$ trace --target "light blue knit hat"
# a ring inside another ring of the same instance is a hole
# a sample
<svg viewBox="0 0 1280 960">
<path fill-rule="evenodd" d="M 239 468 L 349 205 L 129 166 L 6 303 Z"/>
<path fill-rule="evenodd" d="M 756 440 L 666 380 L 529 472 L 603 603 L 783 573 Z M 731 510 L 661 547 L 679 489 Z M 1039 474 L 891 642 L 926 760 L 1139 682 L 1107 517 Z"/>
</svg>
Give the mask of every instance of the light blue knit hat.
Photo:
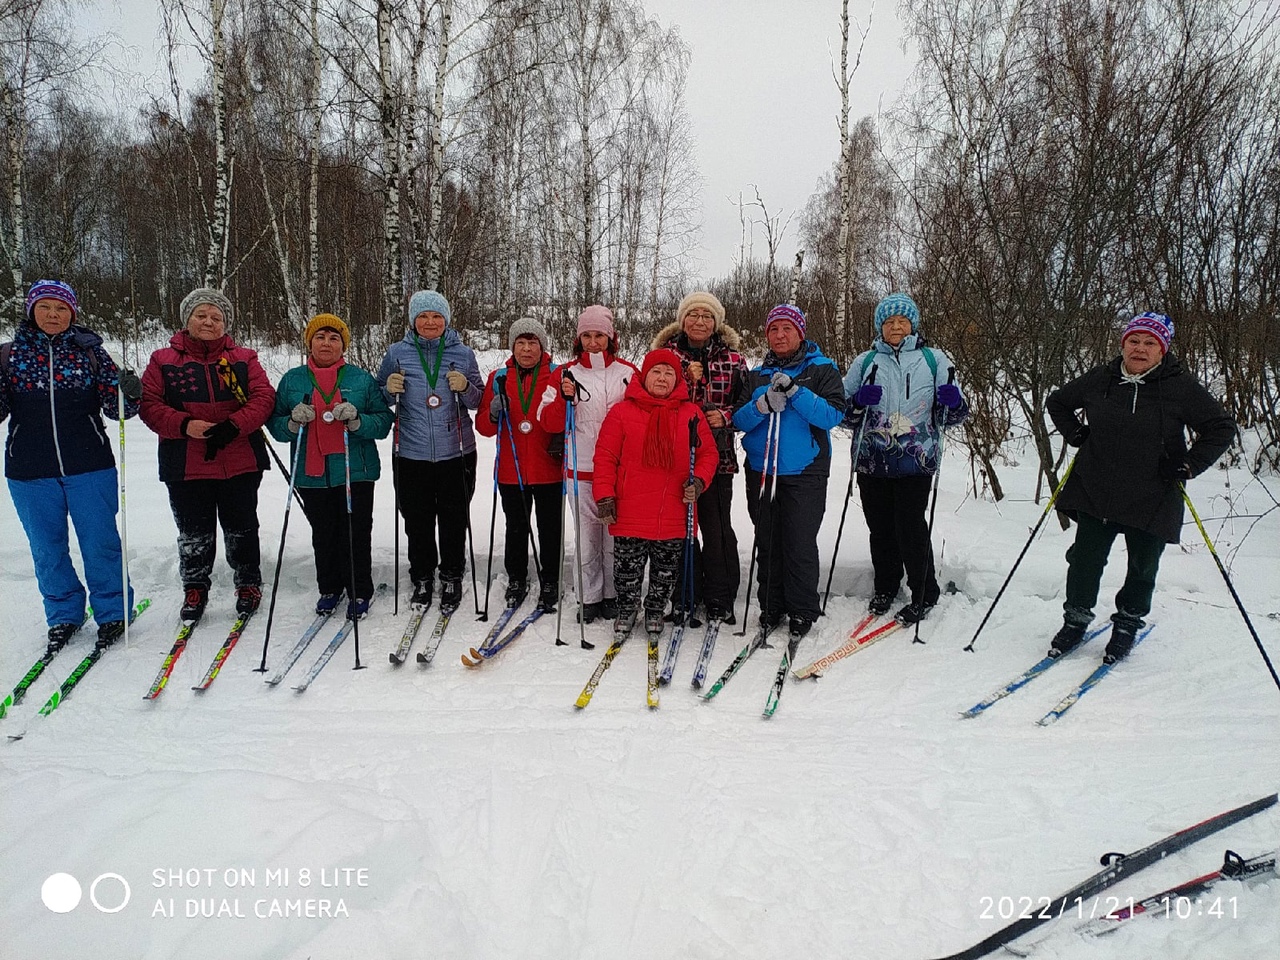
<svg viewBox="0 0 1280 960">
<path fill-rule="evenodd" d="M 880 333 L 884 321 L 894 316 L 902 316 L 910 320 L 912 333 L 918 332 L 920 321 L 920 315 L 918 307 L 914 301 L 909 295 L 900 292 L 891 294 L 880 301 L 875 310 L 874 317 L 874 325 L 876 333 Z"/>
<path fill-rule="evenodd" d="M 443 316 L 446 322 L 446 327 L 451 326 L 451 310 L 447 299 L 439 292 L 432 290 L 420 290 L 412 294 L 409 300 L 408 311 L 409 325 L 412 327 L 417 316 L 424 312 L 436 312 Z"/>
</svg>

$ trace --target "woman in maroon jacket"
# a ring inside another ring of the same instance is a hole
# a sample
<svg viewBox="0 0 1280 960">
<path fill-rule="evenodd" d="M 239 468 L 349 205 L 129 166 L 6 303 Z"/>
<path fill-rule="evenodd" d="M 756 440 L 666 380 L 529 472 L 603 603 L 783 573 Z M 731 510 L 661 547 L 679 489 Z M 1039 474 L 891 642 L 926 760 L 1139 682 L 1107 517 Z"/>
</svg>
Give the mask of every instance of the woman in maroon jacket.
<svg viewBox="0 0 1280 960">
<path fill-rule="evenodd" d="M 649 591 L 644 601 L 646 632 L 661 633 L 665 609 L 678 574 L 686 530 L 686 509 L 711 482 L 720 460 L 705 414 L 689 397 L 678 353 L 660 348 L 645 355 L 640 376 L 631 378 L 623 399 L 608 412 L 595 445 L 593 490 L 600 520 L 608 524 L 615 539 L 614 577 L 619 609 L 617 629 L 629 629 L 637 613 L 646 560 L 649 566 Z M 697 433 L 693 477 L 689 471 L 690 421 Z"/>
<path fill-rule="evenodd" d="M 490 374 L 479 404 L 475 427 L 481 435 L 497 438 L 496 462 L 498 486 L 506 522 L 505 564 L 508 580 L 505 601 L 507 606 L 520 606 L 528 594 L 528 543 L 531 535 L 530 516 L 536 504 L 539 548 L 537 556 L 541 586 L 538 604 L 546 613 L 554 610 L 558 598 L 561 525 L 563 433 L 553 434 L 543 429 L 536 415 L 544 389 L 552 382 L 553 365 L 548 348 L 548 335 L 537 319 L 522 318 L 510 325 L 508 337 L 512 354 L 503 367 Z"/>
<path fill-rule="evenodd" d="M 181 614 L 183 621 L 199 621 L 206 605 L 216 551 L 216 528 L 222 526 L 228 561 L 234 572 L 238 613 L 253 613 L 262 598 L 257 509 L 257 494 L 263 471 L 269 468 L 265 442 L 260 430 L 274 409 L 275 393 L 253 350 L 237 346 L 225 332 L 232 318 L 232 305 L 220 291 L 199 287 L 183 299 L 180 312 L 185 326 L 172 336 L 168 347 L 155 351 L 143 376 L 142 420 L 159 436 L 159 476 L 167 485 L 178 534 L 179 566 L 186 594 Z"/>
</svg>

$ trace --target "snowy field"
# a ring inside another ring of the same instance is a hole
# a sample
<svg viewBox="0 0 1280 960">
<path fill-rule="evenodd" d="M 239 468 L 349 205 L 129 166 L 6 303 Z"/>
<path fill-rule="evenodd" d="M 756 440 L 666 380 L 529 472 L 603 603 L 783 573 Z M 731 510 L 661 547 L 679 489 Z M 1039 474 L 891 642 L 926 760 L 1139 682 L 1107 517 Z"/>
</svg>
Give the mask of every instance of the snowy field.
<svg viewBox="0 0 1280 960">
<path fill-rule="evenodd" d="M 0 727 L 27 737 L 5 744 L 0 863 L 4 960 L 311 960 L 451 958 L 927 958 L 965 948 L 1007 924 L 1001 908 L 1056 896 L 1097 871 L 1102 853 L 1134 851 L 1176 830 L 1273 792 L 1280 786 L 1280 697 L 1194 525 L 1163 560 L 1151 638 L 1055 726 L 1035 724 L 1101 657 L 1102 640 L 974 720 L 957 714 L 1040 658 L 1059 622 L 1069 536 L 1050 518 L 971 654 L 963 651 L 1039 515 L 1031 455 L 1001 475 L 1010 497 L 999 505 L 965 496 L 968 466 L 957 448 L 947 458 L 936 515 L 941 579 L 958 585 L 924 624 L 919 646 L 905 632 L 834 666 L 821 680 L 789 683 L 773 719 L 760 717 L 779 654 L 756 655 L 714 702 L 702 702 L 687 685 L 701 632 L 692 633 L 658 711 L 645 709 L 645 645 L 638 630 L 584 712 L 571 706 L 610 637 L 601 622 L 587 628 L 599 650 L 581 651 L 568 606 L 559 648 L 551 616 L 481 670 L 465 670 L 458 656 L 483 637 L 470 588 L 433 665 L 392 667 L 386 658 L 406 622 L 407 587 L 395 618 L 389 597 L 361 627 L 361 672 L 350 641 L 305 694 L 267 686 L 259 672 L 266 604 L 208 693 L 192 692 L 234 616 L 229 572 L 220 558 L 209 610 L 162 698 L 141 700 L 173 639 L 180 600 L 174 529 L 150 431 L 137 419 L 128 423 L 128 535 L 136 588 L 155 603 L 135 625 L 128 649 L 112 649 L 50 718 L 34 714 L 92 641 L 86 629 Z M 1224 916 L 1140 917 L 1101 939 L 1082 936 L 1073 917 L 1039 928 L 1034 956 L 1047 959 L 1276 957 L 1280 935 L 1280 878 L 1218 887 Z M 1280 480 L 1214 469 L 1189 486 L 1273 661 L 1280 661 Z M 0 498 L 0 676 L 7 691 L 44 649 L 44 626 L 26 542 L 7 494 Z M 1275 807 L 1138 874 L 1080 910 L 1106 912 L 1109 898 L 1141 897 L 1217 867 L 1228 847 L 1248 857 L 1280 846 L 1280 812 Z M 828 612 L 799 650 L 802 664 L 839 645 L 862 612 L 872 583 L 865 531 L 854 493 Z M 310 619 L 315 595 L 306 519 L 293 511 L 268 661 L 273 666 Z M 265 576 L 273 572 L 287 488 L 274 469 L 263 482 L 260 510 Z M 375 580 L 391 582 L 394 562 L 389 468 L 376 494 Z M 493 442 L 483 442 L 472 514 L 483 595 Z M 848 478 L 848 434 L 841 434 L 821 540 L 824 580 Z M 84 899 L 63 915 L 42 904 L 41 885 L 56 872 L 78 878 Z M 745 576 L 751 537 L 741 485 L 734 501 Z M 718 675 L 744 642 L 724 629 L 711 668 Z M 1103 582 L 1102 617 L 1123 573 L 1119 545 Z M 497 557 L 490 614 L 502 605 L 501 557 Z"/>
</svg>

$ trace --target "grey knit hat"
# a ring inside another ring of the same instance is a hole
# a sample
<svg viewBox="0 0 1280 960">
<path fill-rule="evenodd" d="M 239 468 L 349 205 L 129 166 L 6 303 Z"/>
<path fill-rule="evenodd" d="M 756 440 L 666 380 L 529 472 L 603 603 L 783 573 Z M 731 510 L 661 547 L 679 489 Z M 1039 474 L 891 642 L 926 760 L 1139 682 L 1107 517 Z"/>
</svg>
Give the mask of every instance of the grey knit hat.
<svg viewBox="0 0 1280 960">
<path fill-rule="evenodd" d="M 212 288 L 202 287 L 193 290 L 185 296 L 181 303 L 180 310 L 181 325 L 185 326 L 196 308 L 206 304 L 215 306 L 222 312 L 225 324 L 230 327 L 233 317 L 233 310 L 230 300 L 220 291 Z"/>
<path fill-rule="evenodd" d="M 513 350 L 516 339 L 522 336 L 531 335 L 538 339 L 544 352 L 549 352 L 549 338 L 543 325 L 535 318 L 525 317 L 514 322 L 509 329 L 508 339 L 509 349 Z"/>
</svg>

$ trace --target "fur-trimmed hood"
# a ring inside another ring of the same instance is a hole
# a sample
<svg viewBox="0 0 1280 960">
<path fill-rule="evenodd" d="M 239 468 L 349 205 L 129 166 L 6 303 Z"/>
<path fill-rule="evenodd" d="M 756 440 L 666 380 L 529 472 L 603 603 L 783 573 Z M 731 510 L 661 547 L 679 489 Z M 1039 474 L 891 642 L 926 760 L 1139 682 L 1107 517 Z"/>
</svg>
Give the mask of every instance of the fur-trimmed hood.
<svg viewBox="0 0 1280 960">
<path fill-rule="evenodd" d="M 717 324 L 712 334 L 712 338 L 719 336 L 728 348 L 735 351 L 741 351 L 741 337 L 735 329 L 725 322 Z M 669 341 L 681 333 L 681 322 L 677 320 L 670 323 L 664 327 L 656 334 L 651 343 L 651 349 L 659 349 L 667 346 Z"/>
</svg>

